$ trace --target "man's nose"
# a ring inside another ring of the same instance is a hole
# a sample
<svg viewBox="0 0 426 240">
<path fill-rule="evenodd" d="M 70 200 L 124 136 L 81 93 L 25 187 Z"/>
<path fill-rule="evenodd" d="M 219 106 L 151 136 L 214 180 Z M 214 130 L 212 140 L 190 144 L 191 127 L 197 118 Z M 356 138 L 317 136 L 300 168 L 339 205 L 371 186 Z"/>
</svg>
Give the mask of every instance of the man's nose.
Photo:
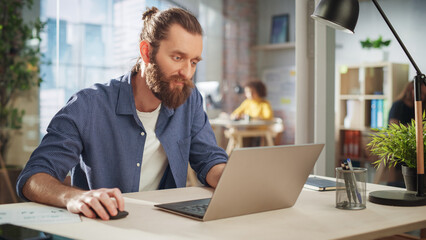
<svg viewBox="0 0 426 240">
<path fill-rule="evenodd" d="M 188 62 L 184 62 L 182 65 L 180 70 L 179 73 L 180 74 L 182 78 L 186 79 L 190 79 L 192 77 L 193 71 L 191 66 L 191 62 L 189 60 Z"/>
</svg>

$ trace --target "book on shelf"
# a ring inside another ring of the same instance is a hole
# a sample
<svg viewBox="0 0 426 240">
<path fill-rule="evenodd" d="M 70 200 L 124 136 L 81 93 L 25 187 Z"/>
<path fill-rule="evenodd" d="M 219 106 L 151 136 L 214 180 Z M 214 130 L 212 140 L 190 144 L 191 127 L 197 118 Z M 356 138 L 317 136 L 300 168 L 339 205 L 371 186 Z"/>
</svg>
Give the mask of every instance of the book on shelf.
<svg viewBox="0 0 426 240">
<path fill-rule="evenodd" d="M 373 128 L 377 128 L 377 101 L 376 99 L 372 99 L 371 102 L 371 116 L 370 127 Z"/>
<path fill-rule="evenodd" d="M 386 66 L 382 68 L 383 70 L 383 93 L 385 96 L 389 93 L 388 84 L 388 78 L 389 78 L 388 74 L 389 70 L 388 72 L 388 67 Z"/>
<path fill-rule="evenodd" d="M 390 106 L 388 106 L 388 102 L 385 98 L 383 101 L 383 127 L 387 127 L 388 125 L 388 118 L 389 116 Z"/>
<path fill-rule="evenodd" d="M 384 115 L 389 113 L 385 109 L 385 100 L 383 99 L 372 99 L 371 102 L 371 116 L 370 127 L 373 128 L 383 128 L 387 123 L 387 117 Z"/>
<path fill-rule="evenodd" d="M 382 128 L 384 125 L 384 121 L 383 123 L 384 118 L 383 103 L 383 99 L 378 99 L 377 102 L 377 114 L 376 121 L 377 119 L 376 127 L 378 128 Z"/>
<path fill-rule="evenodd" d="M 361 136 L 361 132 L 357 130 L 345 130 L 343 134 L 343 140 L 344 138 L 343 145 L 343 149 L 342 153 L 343 157 L 348 158 L 359 158 L 360 156 L 360 148 Z"/>
<path fill-rule="evenodd" d="M 358 100 L 347 100 L 346 103 L 346 116 L 345 116 L 343 124 L 345 128 L 359 128 L 363 126 L 361 119 L 361 115 L 359 113 L 361 110 L 361 102 Z"/>
<path fill-rule="evenodd" d="M 313 176 L 310 176 L 307 180 L 304 186 L 304 188 L 305 188 L 318 191 L 325 191 L 336 190 L 336 182 L 331 180 L 321 178 Z"/>
</svg>

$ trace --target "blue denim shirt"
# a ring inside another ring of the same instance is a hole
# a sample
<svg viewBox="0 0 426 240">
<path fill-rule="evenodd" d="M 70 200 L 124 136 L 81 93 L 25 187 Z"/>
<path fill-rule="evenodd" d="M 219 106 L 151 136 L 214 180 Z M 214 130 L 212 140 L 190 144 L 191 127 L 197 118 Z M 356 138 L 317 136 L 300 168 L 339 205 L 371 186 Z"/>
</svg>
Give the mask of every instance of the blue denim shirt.
<svg viewBox="0 0 426 240">
<path fill-rule="evenodd" d="M 137 115 L 131 84 L 131 74 L 129 73 L 106 84 L 96 84 L 90 88 L 84 89 L 72 96 L 68 102 L 54 117 L 48 126 L 47 133 L 39 146 L 32 154 L 26 166 L 19 177 L 16 188 L 19 196 L 24 199 L 22 189 L 28 178 L 37 173 L 47 173 L 63 182 L 70 169 L 72 185 L 84 189 L 112 188 L 117 187 L 124 193 L 138 191 L 146 133 L 144 128 Z M 202 106 L 202 98 L 198 90 L 194 89 L 186 102 L 176 109 L 170 109 L 162 105 L 157 122 L 155 132 L 166 153 L 169 164 L 160 183 L 159 189 L 181 187 L 186 187 L 188 161 L 197 174 L 199 180 L 206 185 L 206 176 L 211 167 L 217 164 L 226 162 L 228 157 L 223 149 L 217 146 L 214 134 Z"/>
</svg>

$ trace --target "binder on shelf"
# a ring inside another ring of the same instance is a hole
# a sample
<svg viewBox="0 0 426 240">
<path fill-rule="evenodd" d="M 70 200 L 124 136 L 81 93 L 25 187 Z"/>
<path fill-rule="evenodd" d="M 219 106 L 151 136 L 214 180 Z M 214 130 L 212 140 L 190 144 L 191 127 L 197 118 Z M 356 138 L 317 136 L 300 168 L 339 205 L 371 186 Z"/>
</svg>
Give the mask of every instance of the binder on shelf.
<svg viewBox="0 0 426 240">
<path fill-rule="evenodd" d="M 373 128 L 382 128 L 386 126 L 387 124 L 387 118 L 385 115 L 385 104 L 383 99 L 372 99 L 371 102 L 371 116 L 370 127 Z"/>
<path fill-rule="evenodd" d="M 358 113 L 362 110 L 361 105 L 361 101 L 357 100 L 347 100 L 346 103 L 346 115 L 344 119 L 343 124 L 345 128 L 359 128 L 363 127 L 363 124 L 361 118 L 361 114 Z"/>
<path fill-rule="evenodd" d="M 359 158 L 360 156 L 359 151 L 360 153 L 360 131 L 354 131 L 353 136 L 353 145 L 354 145 L 353 149 L 352 158 Z"/>
<path fill-rule="evenodd" d="M 382 68 L 383 72 L 383 95 L 387 96 L 389 92 L 388 81 L 389 76 L 388 75 L 388 67 L 386 66 Z"/>
<path fill-rule="evenodd" d="M 348 137 L 348 155 L 346 156 L 350 157 L 353 157 L 354 149 L 354 131 L 350 130 L 351 131 L 347 131 Z"/>
<path fill-rule="evenodd" d="M 356 159 L 360 157 L 361 132 L 357 130 L 345 130 L 343 136 L 344 141 L 343 142 L 343 149 L 342 154 L 344 158 L 356 158 Z"/>
<path fill-rule="evenodd" d="M 349 152 L 349 136 L 348 132 L 350 131 L 346 130 L 343 133 L 343 152 L 342 150 L 343 156 L 348 156 Z"/>
<path fill-rule="evenodd" d="M 388 125 L 388 119 L 389 115 L 390 107 L 388 107 L 388 103 L 387 99 L 384 99 L 383 102 L 383 127 L 387 127 Z"/>
<path fill-rule="evenodd" d="M 380 128 L 384 127 L 384 109 L 383 99 L 378 99 L 377 101 L 376 99 L 377 107 L 377 115 L 376 119 L 377 123 L 376 124 L 376 128 Z"/>
<path fill-rule="evenodd" d="M 371 101 L 371 116 L 370 127 L 373 128 L 377 128 L 377 101 L 379 100 L 373 99 Z"/>
</svg>

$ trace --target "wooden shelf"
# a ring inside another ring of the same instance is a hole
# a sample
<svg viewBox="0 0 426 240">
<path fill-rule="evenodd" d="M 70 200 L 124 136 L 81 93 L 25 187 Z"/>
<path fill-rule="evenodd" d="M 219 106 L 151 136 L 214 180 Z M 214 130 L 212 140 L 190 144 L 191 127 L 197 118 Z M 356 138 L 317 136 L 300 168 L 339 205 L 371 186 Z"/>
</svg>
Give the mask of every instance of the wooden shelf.
<svg viewBox="0 0 426 240">
<path fill-rule="evenodd" d="M 361 95 L 341 95 L 338 97 L 342 100 L 362 100 L 363 98 L 363 96 Z"/>
<path fill-rule="evenodd" d="M 370 140 L 370 134 L 374 132 L 371 128 L 372 119 L 380 119 L 380 125 L 378 121 L 376 126 L 386 125 L 388 111 L 400 92 L 404 87 L 407 82 L 409 68 L 408 64 L 404 64 L 385 62 L 380 62 L 376 63 L 362 63 L 357 65 L 345 66 L 346 71 L 340 71 L 336 85 L 338 92 L 336 99 L 337 113 L 336 127 L 339 131 L 337 142 L 338 142 L 336 166 L 339 166 L 340 160 L 345 158 L 350 152 L 350 146 L 356 145 L 351 149 L 359 149 L 359 156 L 352 154 L 362 161 L 369 161 L 375 157 L 370 157 L 369 151 L 366 146 Z M 354 138 L 353 132 L 360 131 L 360 137 L 356 134 Z M 374 99 L 378 101 L 373 105 Z M 377 111 L 373 107 L 377 107 Z"/>
<path fill-rule="evenodd" d="M 342 130 L 350 130 L 361 131 L 364 133 L 362 134 L 369 135 L 374 133 L 377 132 L 372 129 L 373 128 L 367 127 L 346 127 L 342 125 L 337 129 L 344 131 Z"/>
<path fill-rule="evenodd" d="M 342 100 L 364 100 L 381 99 L 386 99 L 388 98 L 384 95 L 340 95 L 339 99 L 340 98 Z"/>
<path fill-rule="evenodd" d="M 294 49 L 295 47 L 295 43 L 293 42 L 287 42 L 289 43 L 271 44 L 261 45 L 257 45 L 251 48 L 254 50 L 262 51 L 264 50 L 268 51 L 269 50 L 277 50 L 290 49 Z"/>
<path fill-rule="evenodd" d="M 344 130 L 360 131 L 365 131 L 371 128 L 363 127 L 346 127 L 342 125 L 339 128 L 339 130 L 345 131 Z"/>
<path fill-rule="evenodd" d="M 367 100 L 378 99 L 387 99 L 388 97 L 384 95 L 366 95 L 363 97 Z"/>
</svg>

